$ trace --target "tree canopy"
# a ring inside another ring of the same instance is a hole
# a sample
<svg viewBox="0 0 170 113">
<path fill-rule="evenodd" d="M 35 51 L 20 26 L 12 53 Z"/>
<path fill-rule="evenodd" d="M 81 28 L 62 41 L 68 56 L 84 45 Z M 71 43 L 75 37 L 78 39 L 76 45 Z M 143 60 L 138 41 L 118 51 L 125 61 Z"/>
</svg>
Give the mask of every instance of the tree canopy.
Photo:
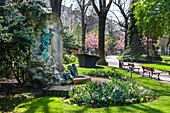
<svg viewBox="0 0 170 113">
<path fill-rule="evenodd" d="M 137 20 L 136 24 L 138 27 L 139 31 L 146 35 L 146 36 L 151 35 L 155 37 L 160 37 L 164 35 L 166 35 L 170 33 L 170 6 L 170 1 L 168 0 L 137 0 L 139 1 L 134 4 L 135 8 L 134 13 L 135 17 Z"/>
</svg>

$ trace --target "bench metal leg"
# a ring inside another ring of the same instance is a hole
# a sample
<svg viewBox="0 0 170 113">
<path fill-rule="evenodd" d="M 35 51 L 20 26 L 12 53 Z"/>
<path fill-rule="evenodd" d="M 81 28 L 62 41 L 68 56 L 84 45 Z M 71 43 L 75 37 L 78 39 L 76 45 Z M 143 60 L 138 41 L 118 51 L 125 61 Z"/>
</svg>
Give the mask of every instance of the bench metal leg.
<svg viewBox="0 0 170 113">
<path fill-rule="evenodd" d="M 151 71 L 151 75 L 150 77 L 152 80 L 153 73 Z"/>
<path fill-rule="evenodd" d="M 159 76 L 160 74 L 159 72 L 158 76 L 158 80 L 160 80 Z"/>
</svg>

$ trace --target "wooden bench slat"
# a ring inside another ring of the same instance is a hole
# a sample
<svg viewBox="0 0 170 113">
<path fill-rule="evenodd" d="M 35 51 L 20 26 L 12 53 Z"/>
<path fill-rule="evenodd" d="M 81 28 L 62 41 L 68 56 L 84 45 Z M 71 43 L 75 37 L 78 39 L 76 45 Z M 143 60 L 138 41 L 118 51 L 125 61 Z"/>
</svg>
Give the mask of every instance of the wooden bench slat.
<svg viewBox="0 0 170 113">
<path fill-rule="evenodd" d="M 132 67 L 133 67 L 134 71 L 135 69 L 139 71 L 136 72 L 139 73 L 140 68 L 136 67 L 135 66 L 133 63 L 128 63 L 129 68 Z"/>
<path fill-rule="evenodd" d="M 123 64 L 125 63 L 121 61 L 120 64 L 121 62 L 122 69 L 128 69 L 128 65 L 127 64 Z"/>
<path fill-rule="evenodd" d="M 152 79 L 153 74 L 157 74 L 158 76 L 158 80 L 160 80 L 160 77 L 159 79 L 160 72 L 155 72 L 154 68 L 150 67 L 148 67 L 142 66 L 143 72 L 143 77 L 145 72 L 149 72 L 149 78 L 150 76 Z M 151 76 L 150 75 L 151 73 Z"/>
</svg>

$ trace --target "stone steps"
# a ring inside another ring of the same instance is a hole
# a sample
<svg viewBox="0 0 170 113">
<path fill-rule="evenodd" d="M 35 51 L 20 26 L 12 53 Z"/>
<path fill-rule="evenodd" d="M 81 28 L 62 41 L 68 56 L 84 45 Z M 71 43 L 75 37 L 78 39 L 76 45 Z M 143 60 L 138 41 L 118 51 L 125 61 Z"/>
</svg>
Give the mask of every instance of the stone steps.
<svg viewBox="0 0 170 113">
<path fill-rule="evenodd" d="M 47 88 L 47 87 L 43 89 L 43 95 L 46 96 L 51 96 L 64 97 L 68 97 L 68 94 L 70 89 L 72 85 L 66 85 L 64 86 L 54 86 Z"/>
<path fill-rule="evenodd" d="M 67 85 L 55 86 L 47 87 L 43 89 L 43 95 L 46 96 L 51 96 L 64 97 L 68 97 L 69 95 L 70 88 L 73 86 L 84 84 L 89 81 L 91 81 L 91 78 L 87 76 L 81 75 L 82 76 L 77 76 L 77 78 L 74 78 L 72 82 L 74 84 Z"/>
</svg>

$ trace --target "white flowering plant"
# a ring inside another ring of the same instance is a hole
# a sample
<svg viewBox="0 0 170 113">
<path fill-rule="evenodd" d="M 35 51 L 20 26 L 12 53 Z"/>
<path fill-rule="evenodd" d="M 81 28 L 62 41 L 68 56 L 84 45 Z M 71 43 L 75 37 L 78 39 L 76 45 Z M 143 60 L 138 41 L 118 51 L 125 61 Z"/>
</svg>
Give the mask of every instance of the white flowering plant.
<svg viewBox="0 0 170 113">
<path fill-rule="evenodd" d="M 135 103 L 146 102 L 155 100 L 158 96 L 152 90 L 144 88 L 145 87 L 138 85 L 133 79 L 122 75 L 117 74 L 112 78 L 112 82 L 103 82 L 99 81 L 91 82 L 87 82 L 86 84 L 72 87 L 70 91 L 69 92 L 70 99 L 72 103 L 77 104 L 81 106 L 82 105 L 90 107 L 95 107 L 93 108 L 99 107 L 114 106 L 131 104 Z"/>
</svg>

